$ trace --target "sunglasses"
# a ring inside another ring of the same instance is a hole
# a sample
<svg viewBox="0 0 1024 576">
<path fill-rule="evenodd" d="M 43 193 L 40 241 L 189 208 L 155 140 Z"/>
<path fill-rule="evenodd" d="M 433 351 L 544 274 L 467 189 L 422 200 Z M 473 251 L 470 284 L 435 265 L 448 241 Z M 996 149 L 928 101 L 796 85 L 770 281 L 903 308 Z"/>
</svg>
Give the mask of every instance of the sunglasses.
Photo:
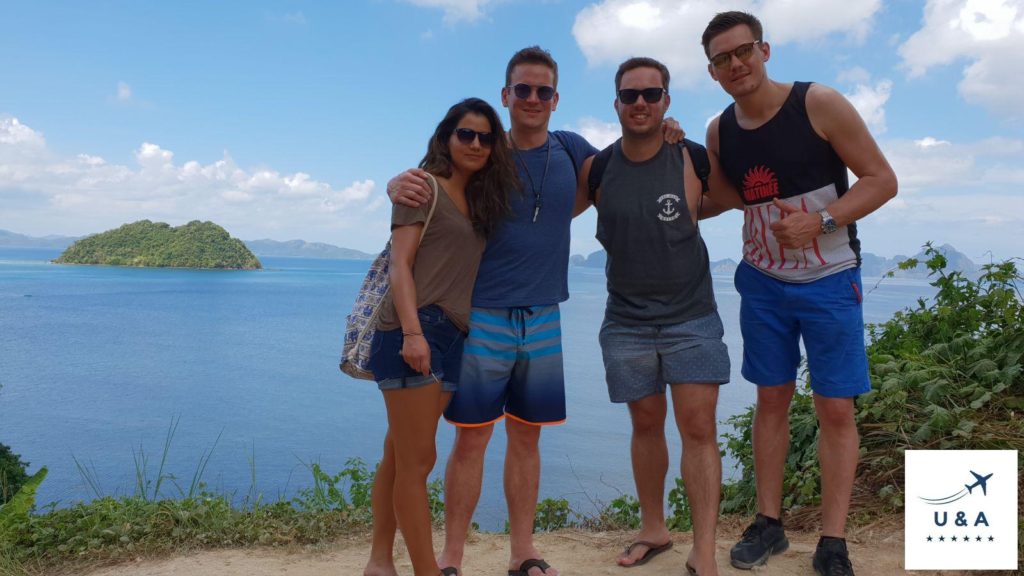
<svg viewBox="0 0 1024 576">
<path fill-rule="evenodd" d="M 471 145 L 474 140 L 478 140 L 481 147 L 486 148 L 492 147 L 496 136 L 491 132 L 480 132 L 467 128 L 456 128 L 454 133 L 459 142 L 467 146 Z"/>
<path fill-rule="evenodd" d="M 517 98 L 522 99 L 528 99 L 535 90 L 539 101 L 548 101 L 552 100 L 555 94 L 555 87 L 544 85 L 534 87 L 524 83 L 520 83 L 509 87 Z"/>
<path fill-rule="evenodd" d="M 646 103 L 651 104 L 661 101 L 662 95 L 667 92 L 664 88 L 658 87 L 641 89 L 620 89 L 618 92 L 618 99 L 624 104 L 629 105 L 634 104 L 641 95 Z"/>
<path fill-rule="evenodd" d="M 723 52 L 715 55 L 709 58 L 710 63 L 717 69 L 723 69 L 728 67 L 732 60 L 733 55 L 742 62 L 750 58 L 754 51 L 754 47 L 762 42 L 754 41 L 752 42 L 743 44 L 730 51 Z"/>
</svg>

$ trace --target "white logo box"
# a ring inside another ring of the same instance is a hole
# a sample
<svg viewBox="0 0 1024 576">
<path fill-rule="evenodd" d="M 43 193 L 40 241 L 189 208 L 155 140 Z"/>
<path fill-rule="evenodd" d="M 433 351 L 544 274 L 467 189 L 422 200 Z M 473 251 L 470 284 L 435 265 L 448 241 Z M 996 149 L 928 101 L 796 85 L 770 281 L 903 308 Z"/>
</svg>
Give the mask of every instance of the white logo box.
<svg viewBox="0 0 1024 576">
<path fill-rule="evenodd" d="M 1016 570 L 1018 566 L 1018 453 L 1014 450 L 906 450 L 905 455 L 905 569 L 910 570 Z"/>
</svg>

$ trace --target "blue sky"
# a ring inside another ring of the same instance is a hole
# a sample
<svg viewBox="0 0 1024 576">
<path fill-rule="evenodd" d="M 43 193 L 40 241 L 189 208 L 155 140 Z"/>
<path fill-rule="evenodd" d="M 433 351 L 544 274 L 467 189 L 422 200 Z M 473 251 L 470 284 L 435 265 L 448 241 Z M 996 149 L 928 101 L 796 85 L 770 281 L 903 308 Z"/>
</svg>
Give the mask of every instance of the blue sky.
<svg viewBox="0 0 1024 576">
<path fill-rule="evenodd" d="M 498 106 L 506 61 L 519 48 L 537 43 L 550 50 L 560 64 L 560 103 L 550 126 L 578 131 L 602 147 L 619 131 L 612 106 L 614 69 L 620 61 L 637 54 L 666 61 L 673 73 L 671 114 L 700 142 L 707 122 L 730 101 L 708 76 L 698 37 L 715 11 L 743 8 L 761 16 L 773 50 L 768 72 L 778 81 L 813 80 L 829 84 L 848 96 L 864 117 L 900 177 L 900 196 L 860 225 L 865 250 L 883 255 L 912 254 L 927 240 L 952 243 L 976 260 L 1022 255 L 1018 242 L 1024 217 L 1024 0 L 784 0 L 737 1 L 375 0 L 364 2 L 25 2 L 0 0 L 0 228 L 33 235 L 93 233 L 143 218 L 179 224 L 195 219 L 217 221 L 239 238 L 306 239 L 375 252 L 387 239 L 389 211 L 382 189 L 390 176 L 420 160 L 430 133 L 449 105 L 463 97 L 479 96 Z M 740 216 L 736 212 L 701 226 L 714 259 L 740 255 Z M 573 253 L 596 251 L 593 213 L 574 223 Z"/>
</svg>

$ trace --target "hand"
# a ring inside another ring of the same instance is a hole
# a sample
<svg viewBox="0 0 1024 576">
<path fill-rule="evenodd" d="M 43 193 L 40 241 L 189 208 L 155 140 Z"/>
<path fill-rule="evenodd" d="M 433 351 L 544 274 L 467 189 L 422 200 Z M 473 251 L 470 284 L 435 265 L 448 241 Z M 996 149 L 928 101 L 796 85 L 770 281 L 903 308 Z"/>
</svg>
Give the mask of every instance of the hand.
<svg viewBox="0 0 1024 576">
<path fill-rule="evenodd" d="M 389 180 L 386 187 L 389 198 L 395 204 L 401 204 L 415 209 L 431 199 L 432 191 L 428 178 L 427 172 L 416 168 L 408 170 Z"/>
<path fill-rule="evenodd" d="M 685 136 L 685 132 L 680 125 L 678 121 L 671 117 L 668 117 L 663 120 L 662 129 L 665 141 L 670 144 L 675 144 L 683 140 Z"/>
<path fill-rule="evenodd" d="M 773 200 L 773 205 L 782 212 L 781 218 L 773 222 L 769 226 L 779 244 L 788 249 L 800 249 L 808 244 L 821 233 L 821 216 L 817 213 L 808 213 L 799 208 L 784 202 L 777 198 Z"/>
<path fill-rule="evenodd" d="M 424 336 L 420 335 L 406 335 L 403 339 L 403 345 L 401 353 L 404 361 L 414 370 L 426 376 L 431 374 L 431 355 L 429 346 Z"/>
</svg>

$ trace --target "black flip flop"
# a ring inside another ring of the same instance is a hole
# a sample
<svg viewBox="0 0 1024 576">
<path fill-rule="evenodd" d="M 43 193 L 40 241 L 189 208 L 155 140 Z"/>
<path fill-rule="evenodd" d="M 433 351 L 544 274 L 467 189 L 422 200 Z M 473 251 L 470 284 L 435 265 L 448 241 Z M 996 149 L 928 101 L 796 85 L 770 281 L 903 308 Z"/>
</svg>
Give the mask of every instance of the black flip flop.
<svg viewBox="0 0 1024 576">
<path fill-rule="evenodd" d="M 688 563 L 686 563 L 685 566 L 687 573 L 688 576 L 699 576 L 698 573 L 695 568 L 694 568 Z"/>
<path fill-rule="evenodd" d="M 440 570 L 441 576 L 460 576 L 457 568 L 449 566 L 450 567 L 441 568 Z"/>
<path fill-rule="evenodd" d="M 542 559 L 527 559 L 521 563 L 518 570 L 508 570 L 508 576 L 529 576 L 529 570 L 534 567 L 539 568 L 545 575 L 550 565 Z"/>
<path fill-rule="evenodd" d="M 622 566 L 628 568 L 645 564 L 656 556 L 672 548 L 674 543 L 670 540 L 663 544 L 659 545 L 652 542 L 644 541 L 636 541 L 627 546 L 624 553 L 628 556 L 634 547 L 640 545 L 645 546 L 649 549 L 638 559 L 634 563 Z"/>
</svg>

